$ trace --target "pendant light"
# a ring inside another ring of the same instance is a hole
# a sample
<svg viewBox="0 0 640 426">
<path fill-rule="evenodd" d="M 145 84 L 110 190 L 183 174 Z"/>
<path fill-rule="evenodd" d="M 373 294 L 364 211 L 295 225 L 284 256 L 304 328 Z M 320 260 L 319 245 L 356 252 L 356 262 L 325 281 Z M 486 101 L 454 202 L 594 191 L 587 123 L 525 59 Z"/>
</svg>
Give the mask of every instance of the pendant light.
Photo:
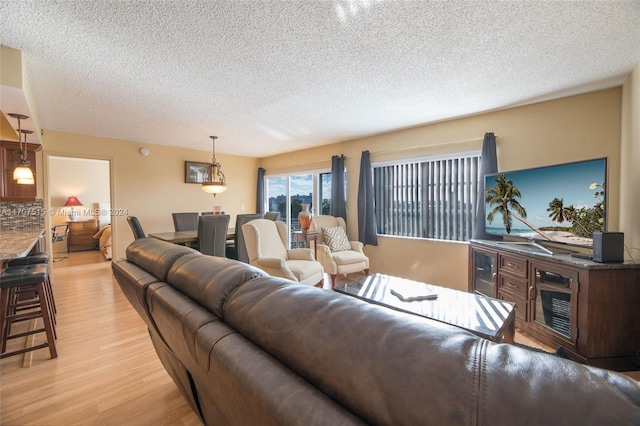
<svg viewBox="0 0 640 426">
<path fill-rule="evenodd" d="M 29 118 L 28 116 L 16 113 L 9 113 L 8 115 L 18 120 L 19 151 L 20 159 L 13 173 L 13 179 L 17 181 L 18 184 L 35 184 L 33 173 L 30 168 L 30 162 L 27 157 L 26 146 L 26 135 L 34 132 L 30 130 L 21 130 L 21 120 Z M 22 139 L 22 134 L 25 134 L 25 145 L 23 150 Z"/>
<path fill-rule="evenodd" d="M 210 181 L 202 183 L 202 190 L 207 193 L 215 195 L 227 191 L 226 179 L 224 173 L 222 172 L 220 163 L 217 162 L 215 152 L 215 141 L 217 138 L 217 136 L 210 136 L 213 142 L 213 155 L 210 166 L 211 168 L 211 172 Z"/>
</svg>

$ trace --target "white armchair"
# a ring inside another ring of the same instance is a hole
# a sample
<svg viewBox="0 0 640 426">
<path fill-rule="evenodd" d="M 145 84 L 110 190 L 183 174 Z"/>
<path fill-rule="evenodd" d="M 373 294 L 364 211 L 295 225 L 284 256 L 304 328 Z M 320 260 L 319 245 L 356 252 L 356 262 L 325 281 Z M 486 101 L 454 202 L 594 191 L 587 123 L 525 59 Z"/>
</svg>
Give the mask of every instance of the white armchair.
<svg viewBox="0 0 640 426">
<path fill-rule="evenodd" d="M 256 266 L 271 275 L 281 277 L 309 285 L 322 286 L 324 281 L 324 272 L 321 264 L 315 260 L 311 249 L 287 249 L 287 237 L 286 226 L 283 222 L 264 219 L 257 219 L 242 225 L 243 233 L 250 265 Z"/>
<path fill-rule="evenodd" d="M 343 218 L 325 215 L 322 215 L 313 217 L 309 231 L 318 232 L 317 241 L 317 257 L 326 272 L 330 274 L 333 288 L 335 285 L 335 280 L 338 274 L 346 274 L 363 271 L 365 275 L 369 275 L 369 260 L 363 251 L 363 244 L 358 241 L 349 241 L 346 232 L 346 224 Z"/>
</svg>

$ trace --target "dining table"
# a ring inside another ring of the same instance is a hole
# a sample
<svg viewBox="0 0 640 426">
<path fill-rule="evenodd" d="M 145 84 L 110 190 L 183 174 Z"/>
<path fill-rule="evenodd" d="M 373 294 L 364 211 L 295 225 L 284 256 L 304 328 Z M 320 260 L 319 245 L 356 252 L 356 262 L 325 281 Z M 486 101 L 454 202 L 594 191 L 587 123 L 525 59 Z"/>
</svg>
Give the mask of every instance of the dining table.
<svg viewBox="0 0 640 426">
<path fill-rule="evenodd" d="M 193 243 L 197 242 L 198 236 L 198 230 L 188 230 L 186 231 L 172 231 L 153 233 L 149 233 L 148 236 L 154 238 L 162 240 L 168 242 L 178 244 L 184 244 L 190 248 Z M 229 228 L 226 237 L 227 241 L 231 240 L 232 242 L 235 238 L 235 228 Z"/>
</svg>

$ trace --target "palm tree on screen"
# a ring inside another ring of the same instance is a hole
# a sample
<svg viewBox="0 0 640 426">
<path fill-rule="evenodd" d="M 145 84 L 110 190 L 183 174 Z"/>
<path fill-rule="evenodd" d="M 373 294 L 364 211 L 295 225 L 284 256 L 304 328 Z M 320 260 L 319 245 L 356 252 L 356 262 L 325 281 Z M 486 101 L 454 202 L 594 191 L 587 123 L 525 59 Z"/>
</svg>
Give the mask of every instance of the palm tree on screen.
<svg viewBox="0 0 640 426">
<path fill-rule="evenodd" d="M 563 204 L 563 199 L 555 198 L 549 203 L 549 208 L 546 209 L 549 213 L 549 217 L 555 222 L 561 223 L 568 219 L 566 210 Z"/>
<path fill-rule="evenodd" d="M 503 174 L 496 177 L 496 184 L 493 188 L 489 187 L 485 189 L 485 200 L 491 207 L 495 206 L 487 215 L 487 219 L 491 224 L 496 214 L 502 214 L 503 222 L 507 233 L 511 232 L 514 217 L 547 240 L 553 240 L 530 223 L 525 220 L 527 214 L 525 209 L 516 198 L 520 198 L 521 194 L 518 188 L 514 186 L 512 181 Z"/>
<path fill-rule="evenodd" d="M 572 223 L 572 225 L 582 228 L 585 235 L 589 235 L 589 231 L 582 225 L 578 219 L 577 213 L 575 207 L 571 205 L 565 207 L 563 203 L 563 199 L 554 198 L 549 204 L 549 208 L 547 210 L 551 219 L 556 222 L 561 223 L 565 220 Z"/>
</svg>

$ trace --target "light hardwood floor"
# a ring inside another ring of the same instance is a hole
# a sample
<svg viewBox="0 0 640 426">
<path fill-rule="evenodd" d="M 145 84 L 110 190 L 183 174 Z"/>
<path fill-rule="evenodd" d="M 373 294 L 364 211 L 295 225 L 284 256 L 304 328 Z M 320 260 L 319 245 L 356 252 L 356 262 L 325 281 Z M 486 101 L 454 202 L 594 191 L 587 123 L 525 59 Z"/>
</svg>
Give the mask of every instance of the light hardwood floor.
<svg viewBox="0 0 640 426">
<path fill-rule="evenodd" d="M 0 360 L 0 425 L 202 425 L 197 416 L 193 413 L 160 363 L 152 346 L 144 323 L 122 294 L 112 275 L 109 262 L 97 251 L 71 253 L 69 257 L 53 263 L 54 292 L 57 305 L 58 358 L 50 360 L 47 349 L 31 352 L 32 356 L 16 356 Z M 552 352 L 552 349 L 517 331 L 515 338 L 517 342 Z M 346 277 L 339 277 L 339 282 L 360 278 L 359 273 Z M 22 340 L 11 345 L 24 344 Z"/>
<path fill-rule="evenodd" d="M 53 263 L 54 292 L 57 308 L 58 358 L 50 359 L 47 349 L 32 352 L 31 366 L 24 367 L 22 355 L 0 360 L 0 425 L 202 425 L 200 421 L 188 406 L 156 356 L 144 323 L 122 294 L 111 273 L 110 263 L 97 251 L 71 253 L 69 258 Z M 24 341 L 11 344 L 24 344 Z"/>
</svg>

